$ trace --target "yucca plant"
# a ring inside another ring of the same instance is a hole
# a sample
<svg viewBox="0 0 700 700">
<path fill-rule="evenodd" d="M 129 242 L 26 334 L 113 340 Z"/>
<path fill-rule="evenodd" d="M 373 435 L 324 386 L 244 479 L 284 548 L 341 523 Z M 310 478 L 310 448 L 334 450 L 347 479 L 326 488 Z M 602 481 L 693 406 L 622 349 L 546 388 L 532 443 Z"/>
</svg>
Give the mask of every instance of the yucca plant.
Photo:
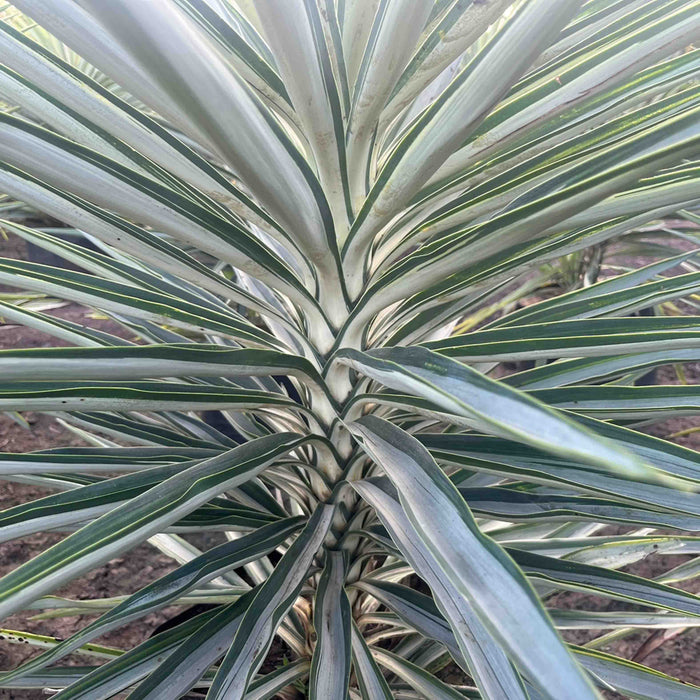
<svg viewBox="0 0 700 700">
<path fill-rule="evenodd" d="M 503 314 L 538 286 L 541 267 L 698 202 L 699 119 L 698 2 L 672 0 L 15 0 L 0 28 L 0 118 L 0 191 L 91 237 L 98 253 L 16 222 L 3 228 L 80 266 L 78 272 L 7 259 L 0 260 L 0 284 L 77 303 L 111 316 L 126 329 L 120 336 L 61 320 L 25 304 L 2 303 L 2 318 L 45 331 L 70 347 L 3 351 L 0 355 L 0 410 L 53 412 L 92 446 L 0 455 L 1 478 L 44 486 L 56 493 L 0 513 L 0 537 L 6 540 L 49 529 L 68 536 L 0 581 L 0 615 L 42 609 L 54 615 L 101 614 L 65 641 L 4 630 L 3 637 L 45 647 L 32 661 L 0 675 L 0 687 L 56 689 L 60 698 L 270 698 L 457 698 L 586 700 L 611 689 L 633 698 L 700 698 L 700 689 L 596 649 L 635 630 L 699 626 L 699 597 L 671 585 L 696 576 L 700 559 L 693 557 L 655 581 L 619 570 L 654 553 L 700 555 L 700 477 L 698 454 L 642 432 L 644 425 L 697 411 L 700 391 L 694 386 L 632 386 L 637 376 L 658 365 L 700 360 L 700 327 L 692 316 L 638 317 L 634 312 L 672 299 L 697 299 L 700 280 L 692 250 Z M 145 540 L 171 555 L 180 566 L 132 595 L 106 600 L 66 600 L 51 593 Z M 127 652 L 91 645 L 99 636 L 168 605 L 185 612 L 194 603 L 210 604 Z M 608 613 L 557 609 L 551 599 L 566 589 L 631 603 Z M 558 630 L 608 631 L 588 648 L 565 643 Z M 76 651 L 96 657 L 93 666 L 52 665 Z M 201 551 L 189 536 L 214 531 L 223 543 Z M 534 368 L 509 374 L 502 368 L 519 360 L 538 361 Z M 272 645 L 286 663 L 261 669 Z"/>
</svg>

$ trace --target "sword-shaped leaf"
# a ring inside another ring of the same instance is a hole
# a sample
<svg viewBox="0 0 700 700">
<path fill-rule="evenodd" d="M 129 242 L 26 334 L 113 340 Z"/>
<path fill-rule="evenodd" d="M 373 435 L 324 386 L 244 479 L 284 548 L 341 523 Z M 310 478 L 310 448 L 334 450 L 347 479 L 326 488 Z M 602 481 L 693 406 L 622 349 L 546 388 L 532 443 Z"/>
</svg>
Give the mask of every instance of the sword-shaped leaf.
<svg viewBox="0 0 700 700">
<path fill-rule="evenodd" d="M 424 349 L 416 348 L 388 348 L 364 353 L 346 350 L 339 353 L 338 359 L 365 375 L 393 389 L 400 390 L 431 401 L 445 413 L 454 416 L 458 422 L 530 445 L 552 453 L 569 457 L 635 477 L 659 478 L 659 474 L 621 447 L 578 426 L 563 414 L 460 363 Z"/>
<path fill-rule="evenodd" d="M 700 696 L 700 687 L 683 682 L 655 670 L 627 660 L 601 652 L 580 647 L 572 647 L 580 663 L 596 677 L 601 679 L 603 683 L 612 685 L 625 695 L 636 700 L 657 700 L 661 698 L 671 698 L 675 700 L 698 700 Z"/>
<path fill-rule="evenodd" d="M 449 580 L 439 575 L 440 566 L 427 547 L 422 546 L 418 535 L 401 508 L 393 488 L 386 480 L 373 479 L 353 482 L 354 488 L 372 505 L 406 559 L 431 588 L 437 607 L 426 608 L 420 595 L 404 587 L 380 588 L 379 594 L 367 581 L 357 584 L 369 592 L 426 636 L 445 645 L 456 662 L 473 677 L 478 687 L 488 696 L 526 697 L 521 680 L 501 647 L 478 618 L 470 601 L 464 598 Z M 445 635 L 441 620 L 434 614 L 438 607 L 451 626 L 451 635 Z"/>
<path fill-rule="evenodd" d="M 460 493 L 474 513 L 478 516 L 513 522 L 536 520 L 558 521 L 587 520 L 602 522 L 633 524 L 656 527 L 662 527 L 696 531 L 700 531 L 700 518 L 693 516 L 636 507 L 616 500 L 586 496 L 565 495 L 524 491 L 507 488 L 459 488 Z"/>
<path fill-rule="evenodd" d="M 387 682 L 375 661 L 369 648 L 356 624 L 353 621 L 352 630 L 352 648 L 353 668 L 355 672 L 363 700 L 392 700 L 393 696 Z"/>
<path fill-rule="evenodd" d="M 231 700 L 244 698 L 246 690 L 269 648 L 279 623 L 295 602 L 319 549 L 328 533 L 335 507 L 328 505 L 319 505 L 303 530 L 282 558 L 256 595 L 241 621 L 232 643 L 216 674 L 210 693 L 212 700 Z"/>
<path fill-rule="evenodd" d="M 216 614 L 217 609 L 207 611 L 155 635 L 108 663 L 93 669 L 73 683 L 60 693 L 62 700 L 106 700 L 136 684 L 155 670 L 171 654 L 193 634 L 207 625 Z M 9 687 L 23 687 L 21 685 L 54 669 L 43 669 L 18 676 L 13 676 L 7 681 Z"/>
<path fill-rule="evenodd" d="M 389 651 L 375 647 L 372 652 L 379 664 L 398 676 L 423 697 L 439 700 L 462 700 L 466 697 L 475 699 L 482 697 L 475 691 L 469 691 L 463 692 L 454 688 L 418 666 Z"/>
<path fill-rule="evenodd" d="M 639 318 L 570 320 L 521 326 L 510 326 L 498 329 L 478 331 L 424 344 L 427 348 L 440 354 L 467 362 L 514 361 L 524 359 L 531 360 L 565 357 L 592 357 L 617 354 L 650 352 L 662 348 L 667 351 L 675 349 L 700 347 L 700 332 L 694 319 L 679 317 L 637 317 Z"/>
<path fill-rule="evenodd" d="M 367 452 L 387 473 L 397 489 L 403 510 L 423 543 L 438 563 L 445 577 L 472 604 L 479 619 L 504 648 L 523 674 L 547 697 L 556 698 L 568 694 L 583 698 L 595 698 L 596 693 L 559 638 L 533 590 L 520 570 L 499 547 L 480 532 L 468 508 L 454 486 L 418 441 L 391 424 L 372 416 L 367 416 L 350 427 Z"/>
<path fill-rule="evenodd" d="M 152 673 L 128 696 L 133 700 L 177 700 L 193 688 L 211 666 L 226 653 L 227 649 L 255 595 L 255 591 L 251 591 L 237 601 L 216 610 L 216 614 L 190 636 Z"/>
<path fill-rule="evenodd" d="M 261 557 L 283 543 L 302 526 L 302 518 L 292 518 L 265 526 L 239 539 L 217 546 L 198 556 L 174 571 L 146 586 L 70 637 L 48 651 L 14 670 L 2 675 L 6 679 L 23 676 L 58 660 L 90 640 L 152 612 L 164 608 L 195 588 L 204 584 L 220 575 Z"/>
<path fill-rule="evenodd" d="M 0 410 L 73 411 L 175 411 L 223 409 L 228 408 L 242 410 L 276 406 L 304 410 L 301 405 L 283 396 L 261 391 L 241 389 L 236 387 L 153 381 L 118 382 L 102 381 L 76 381 L 65 381 L 16 382 L 4 384 L 0 390 Z"/>
<path fill-rule="evenodd" d="M 530 395 L 550 405 L 603 419 L 628 420 L 647 420 L 651 419 L 659 421 L 675 416 L 694 415 L 700 412 L 700 389 L 693 386 L 624 387 L 609 385 L 605 386 L 582 386 L 548 389 L 539 389 L 529 392 Z"/>
<path fill-rule="evenodd" d="M 37 598 L 138 544 L 208 501 L 215 496 L 250 480 L 281 456 L 308 441 L 292 433 L 279 433 L 247 443 L 210 459 L 202 461 L 154 486 L 147 491 L 109 512 L 5 576 L 0 583 L 0 614 L 10 614 Z"/>
<path fill-rule="evenodd" d="M 513 548 L 505 548 L 513 560 L 529 577 L 548 582 L 563 584 L 566 588 L 573 588 L 649 606 L 655 606 L 678 612 L 700 616 L 700 602 L 697 596 L 691 593 L 633 575 L 566 559 L 558 559 Z"/>
<path fill-rule="evenodd" d="M 700 515 L 700 504 L 696 495 L 692 490 L 675 488 L 661 484 L 634 479 L 567 459 L 548 455 L 543 451 L 530 448 L 505 440 L 486 436 L 458 434 L 420 434 L 420 440 L 440 463 L 463 468 L 470 471 L 454 474 L 453 479 L 461 485 L 472 471 L 487 473 L 517 480 L 569 489 L 573 487 L 579 491 L 625 500 L 633 507 L 654 507 L 669 513 Z M 676 471 L 686 476 L 686 470 L 695 467 L 692 479 L 697 479 L 697 467 L 692 460 L 674 460 L 675 455 L 669 450 L 669 458 L 666 463 L 657 464 L 672 473 Z M 644 450 L 644 458 L 654 454 L 654 450 Z M 687 452 L 694 456 L 693 451 L 680 449 L 681 453 Z M 632 448 L 635 444 L 631 441 L 627 444 Z"/>
<path fill-rule="evenodd" d="M 351 666 L 351 609 L 344 589 L 345 565 L 342 551 L 328 550 L 327 561 L 317 589 L 314 606 L 314 626 L 316 633 L 316 644 L 312 660 L 309 684 L 309 697 L 318 700 L 343 700 L 347 697 Z"/>
</svg>

